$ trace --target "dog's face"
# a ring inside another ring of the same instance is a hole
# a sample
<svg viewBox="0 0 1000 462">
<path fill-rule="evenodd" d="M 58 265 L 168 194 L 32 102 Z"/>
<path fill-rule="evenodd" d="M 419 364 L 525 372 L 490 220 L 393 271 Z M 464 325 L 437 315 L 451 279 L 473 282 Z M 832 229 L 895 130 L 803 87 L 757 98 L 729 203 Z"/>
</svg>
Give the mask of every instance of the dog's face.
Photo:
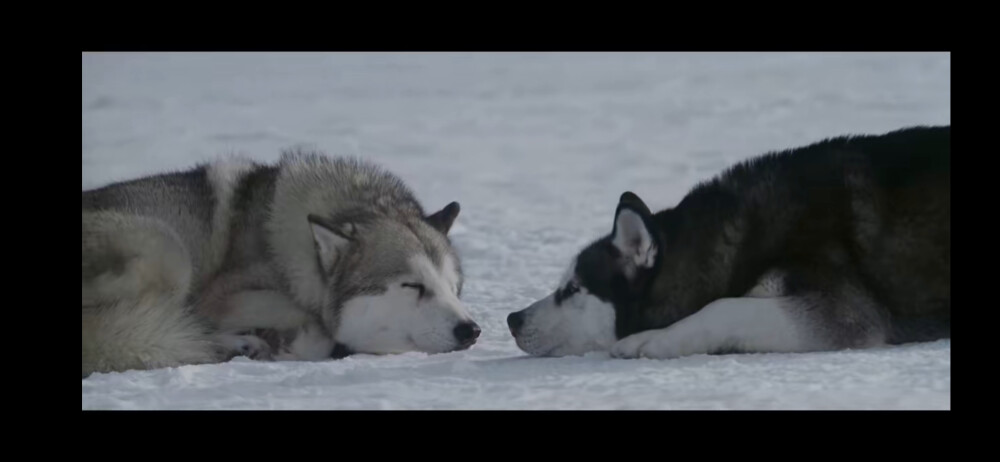
<svg viewBox="0 0 1000 462">
<path fill-rule="evenodd" d="M 618 325 L 645 292 L 659 259 L 658 238 L 650 225 L 652 219 L 648 209 L 636 195 L 625 192 L 620 200 L 611 234 L 594 242 L 585 248 L 575 257 L 553 293 L 522 310 L 509 314 L 507 322 L 519 348 L 534 356 L 557 356 L 576 355 L 609 349 L 618 339 Z"/>
<path fill-rule="evenodd" d="M 463 282 L 459 260 L 445 236 L 458 213 L 458 203 L 453 203 L 439 212 L 419 221 L 403 222 L 381 218 L 358 218 L 338 223 L 330 223 L 316 217 L 310 217 L 321 266 L 329 275 L 328 284 L 331 306 L 324 315 L 341 350 L 358 353 L 387 354 L 415 351 L 438 353 L 470 348 L 475 342 L 481 330 L 468 314 L 459 298 Z"/>
</svg>

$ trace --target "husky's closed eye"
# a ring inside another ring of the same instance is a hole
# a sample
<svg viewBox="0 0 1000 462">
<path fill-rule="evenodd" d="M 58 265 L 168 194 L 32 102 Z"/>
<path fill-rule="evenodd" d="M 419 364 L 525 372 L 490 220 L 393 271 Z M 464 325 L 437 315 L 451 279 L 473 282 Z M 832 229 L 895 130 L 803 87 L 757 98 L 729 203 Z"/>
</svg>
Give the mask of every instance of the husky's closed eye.
<svg viewBox="0 0 1000 462">
<path fill-rule="evenodd" d="M 419 283 L 403 283 L 402 285 L 403 287 L 412 288 L 418 291 L 419 295 L 418 296 L 422 298 L 424 296 L 425 292 L 426 289 L 424 285 Z"/>
</svg>

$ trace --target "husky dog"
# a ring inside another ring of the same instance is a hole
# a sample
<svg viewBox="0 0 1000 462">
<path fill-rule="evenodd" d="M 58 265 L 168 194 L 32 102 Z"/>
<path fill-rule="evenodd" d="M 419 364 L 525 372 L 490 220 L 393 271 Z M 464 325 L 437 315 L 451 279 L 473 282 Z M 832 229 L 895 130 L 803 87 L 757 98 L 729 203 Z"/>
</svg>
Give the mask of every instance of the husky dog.
<svg viewBox="0 0 1000 462">
<path fill-rule="evenodd" d="M 573 260 L 553 294 L 506 318 L 518 346 L 529 354 L 543 356 L 576 355 L 591 351 L 609 351 L 613 357 L 666 359 L 696 354 L 826 351 L 950 338 L 950 126 L 906 128 L 882 135 L 842 137 L 749 160 L 694 188 L 673 208 L 653 214 L 635 193 L 621 194 L 611 233 L 587 246 Z"/>
<path fill-rule="evenodd" d="M 481 332 L 459 300 L 463 282 L 460 260 L 446 236 L 460 210 L 455 201 L 429 216 L 400 179 L 370 163 L 298 151 L 283 153 L 278 165 L 264 165 L 234 157 L 189 170 L 118 183 L 82 193 L 82 374 L 224 361 L 238 354 L 264 359 L 316 360 L 353 353 L 386 354 L 413 351 L 436 353 L 469 348 Z"/>
</svg>

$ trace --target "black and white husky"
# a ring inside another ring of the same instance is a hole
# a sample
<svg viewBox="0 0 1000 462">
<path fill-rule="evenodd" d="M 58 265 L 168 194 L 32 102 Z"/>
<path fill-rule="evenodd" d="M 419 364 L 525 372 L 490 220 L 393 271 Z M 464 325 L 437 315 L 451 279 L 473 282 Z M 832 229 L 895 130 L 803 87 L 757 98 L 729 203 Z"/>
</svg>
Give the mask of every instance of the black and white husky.
<svg viewBox="0 0 1000 462">
<path fill-rule="evenodd" d="M 615 357 L 673 358 L 687 355 L 750 352 L 808 352 L 926 341 L 950 337 L 950 126 L 907 128 L 882 135 L 841 137 L 749 160 L 694 188 L 675 207 L 653 214 L 638 196 L 628 191 L 620 196 L 611 233 L 587 246 L 574 258 L 554 293 L 509 316 L 507 322 L 519 348 L 532 355 L 557 356 L 607 350 Z"/>
</svg>

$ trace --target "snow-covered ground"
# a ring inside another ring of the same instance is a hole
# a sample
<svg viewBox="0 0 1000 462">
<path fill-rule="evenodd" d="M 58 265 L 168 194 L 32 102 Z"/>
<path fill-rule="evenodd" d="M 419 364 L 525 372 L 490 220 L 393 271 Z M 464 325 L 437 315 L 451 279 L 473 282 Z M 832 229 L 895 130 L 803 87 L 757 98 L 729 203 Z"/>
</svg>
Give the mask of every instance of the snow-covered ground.
<svg viewBox="0 0 1000 462">
<path fill-rule="evenodd" d="M 618 195 L 632 189 L 654 209 L 673 205 L 696 183 L 747 157 L 847 133 L 879 133 L 914 124 L 950 124 L 950 54 L 731 54 L 727 53 L 407 54 L 198 54 L 84 54 L 82 60 L 82 187 L 86 189 L 148 173 L 187 167 L 220 154 L 240 152 L 263 161 L 276 160 L 282 148 L 302 146 L 373 159 L 404 178 L 429 210 L 457 199 L 463 208 L 452 234 L 467 275 L 463 298 L 484 331 L 479 343 L 468 351 L 437 355 L 360 356 L 319 363 L 268 363 L 237 359 L 225 364 L 94 375 L 82 381 L 82 408 L 94 409 L 950 409 L 950 341 L 862 351 L 807 354 L 697 356 L 667 361 L 610 359 L 605 353 L 569 358 L 529 358 L 518 350 L 506 328 L 504 316 L 551 292 L 566 263 L 581 246 L 609 230 Z"/>
</svg>

